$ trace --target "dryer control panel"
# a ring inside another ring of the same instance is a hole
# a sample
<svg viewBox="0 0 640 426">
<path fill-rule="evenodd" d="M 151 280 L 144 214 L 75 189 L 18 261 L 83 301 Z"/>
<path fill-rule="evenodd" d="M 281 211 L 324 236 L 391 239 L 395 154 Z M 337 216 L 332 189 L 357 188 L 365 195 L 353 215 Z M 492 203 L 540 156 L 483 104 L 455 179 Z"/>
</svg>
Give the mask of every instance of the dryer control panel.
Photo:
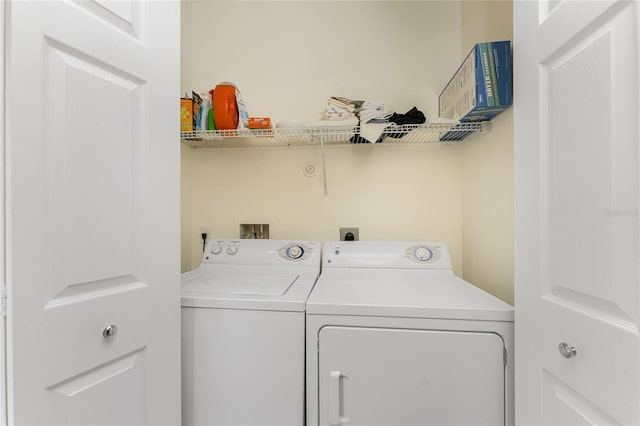
<svg viewBox="0 0 640 426">
<path fill-rule="evenodd" d="M 441 260 L 442 254 L 442 245 L 431 245 L 426 243 L 424 244 L 418 244 L 407 248 L 405 253 L 408 258 L 413 261 L 418 263 L 425 264 L 432 264 L 436 263 Z"/>
<path fill-rule="evenodd" d="M 423 269 L 452 269 L 449 252 L 446 244 L 439 242 L 401 241 L 382 241 L 378 242 L 372 241 L 336 241 L 325 243 L 323 251 L 323 266 L 329 267 L 374 268 Z"/>
<path fill-rule="evenodd" d="M 229 264 L 260 265 L 285 265 L 289 264 L 317 266 L 320 264 L 320 243 L 315 241 L 266 240 L 240 239 L 211 239 L 207 243 L 203 253 L 201 264 Z"/>
</svg>

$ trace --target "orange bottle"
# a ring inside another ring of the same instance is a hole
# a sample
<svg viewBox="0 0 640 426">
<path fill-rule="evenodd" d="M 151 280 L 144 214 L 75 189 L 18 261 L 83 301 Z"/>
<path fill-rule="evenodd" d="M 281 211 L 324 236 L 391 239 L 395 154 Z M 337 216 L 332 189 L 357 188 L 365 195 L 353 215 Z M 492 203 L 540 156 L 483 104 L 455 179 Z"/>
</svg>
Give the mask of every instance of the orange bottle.
<svg viewBox="0 0 640 426">
<path fill-rule="evenodd" d="M 235 86 L 228 84 L 220 84 L 215 87 L 213 101 L 214 118 L 216 129 L 221 130 L 226 130 L 237 129 L 238 125 L 238 111 L 236 97 L 236 90 Z"/>
</svg>

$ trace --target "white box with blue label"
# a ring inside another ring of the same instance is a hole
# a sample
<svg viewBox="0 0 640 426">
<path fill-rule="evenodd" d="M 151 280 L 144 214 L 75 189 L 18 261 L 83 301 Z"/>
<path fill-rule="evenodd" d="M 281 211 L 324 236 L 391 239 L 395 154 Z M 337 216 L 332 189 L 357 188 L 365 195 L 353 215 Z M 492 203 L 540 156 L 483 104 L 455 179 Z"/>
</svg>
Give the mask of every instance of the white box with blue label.
<svg viewBox="0 0 640 426">
<path fill-rule="evenodd" d="M 512 104 L 512 80 L 511 47 L 510 41 L 496 41 L 498 42 L 477 43 L 439 96 L 439 113 L 440 117 L 457 120 L 465 122 L 490 120 Z"/>
</svg>

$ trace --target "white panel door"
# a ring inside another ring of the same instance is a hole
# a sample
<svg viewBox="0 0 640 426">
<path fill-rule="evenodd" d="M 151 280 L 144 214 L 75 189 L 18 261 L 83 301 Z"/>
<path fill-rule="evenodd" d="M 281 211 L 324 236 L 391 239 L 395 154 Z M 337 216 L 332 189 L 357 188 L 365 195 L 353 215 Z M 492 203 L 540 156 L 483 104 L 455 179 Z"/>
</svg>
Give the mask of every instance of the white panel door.
<svg viewBox="0 0 640 426">
<path fill-rule="evenodd" d="M 635 1 L 517 1 L 514 5 L 515 108 L 516 286 L 516 423 L 542 425 L 639 424 L 640 389 L 638 324 L 639 316 L 639 119 L 639 3 Z"/>
<path fill-rule="evenodd" d="M 6 362 L 6 317 L 0 313 L 0 367 L 0 399 L 0 426 L 7 426 L 6 385 Z M 5 212 L 0 208 L 0 304 L 4 307 L 6 302 L 5 267 L 5 232 L 4 228 L 5 218 Z M 5 56 L 4 51 L 0 56 L 0 88 L 0 143 L 4 147 L 5 133 Z M 0 155 L 0 183 L 0 200 L 4 200 L 5 194 L 4 186 L 5 166 L 4 151 Z M 7 6 L 5 1 L 0 4 L 0 22 L 4 25 Z M 0 30 L 0 46 L 5 46 L 6 34 L 3 26 Z M 0 310 L 5 311 L 1 307 Z"/>
<path fill-rule="evenodd" d="M 328 326 L 321 329 L 319 336 L 318 400 L 320 425 L 387 426 L 503 425 L 505 421 L 505 400 L 504 343 L 501 337 L 493 333 L 390 329 Z"/>
<path fill-rule="evenodd" d="M 17 424 L 60 425 L 115 425 L 180 424 L 179 305 L 179 137 L 177 132 L 179 60 L 179 3 L 166 1 L 57 1 L 12 1 L 8 8 L 9 46 L 7 64 L 8 126 L 7 151 L 7 238 L 9 422 Z"/>
</svg>

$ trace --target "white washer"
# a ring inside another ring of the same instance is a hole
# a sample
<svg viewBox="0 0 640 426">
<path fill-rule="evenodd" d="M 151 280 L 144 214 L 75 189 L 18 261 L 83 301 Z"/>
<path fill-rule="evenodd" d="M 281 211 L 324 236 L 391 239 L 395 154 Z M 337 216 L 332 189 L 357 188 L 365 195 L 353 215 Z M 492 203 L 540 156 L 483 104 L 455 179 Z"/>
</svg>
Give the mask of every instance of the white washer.
<svg viewBox="0 0 640 426">
<path fill-rule="evenodd" d="M 321 251 L 319 243 L 310 241 L 253 240 L 215 240 L 207 243 L 201 264 L 196 270 L 183 274 L 182 281 L 182 425 L 245 426 L 256 425 L 301 426 L 304 421 L 304 382 L 305 302 L 318 277 Z"/>
<path fill-rule="evenodd" d="M 323 250 L 322 273 L 307 302 L 307 426 L 346 424 L 350 426 L 504 425 L 513 423 L 513 310 L 511 306 L 455 276 L 452 271 L 448 249 L 444 244 L 428 242 L 325 242 Z"/>
</svg>

